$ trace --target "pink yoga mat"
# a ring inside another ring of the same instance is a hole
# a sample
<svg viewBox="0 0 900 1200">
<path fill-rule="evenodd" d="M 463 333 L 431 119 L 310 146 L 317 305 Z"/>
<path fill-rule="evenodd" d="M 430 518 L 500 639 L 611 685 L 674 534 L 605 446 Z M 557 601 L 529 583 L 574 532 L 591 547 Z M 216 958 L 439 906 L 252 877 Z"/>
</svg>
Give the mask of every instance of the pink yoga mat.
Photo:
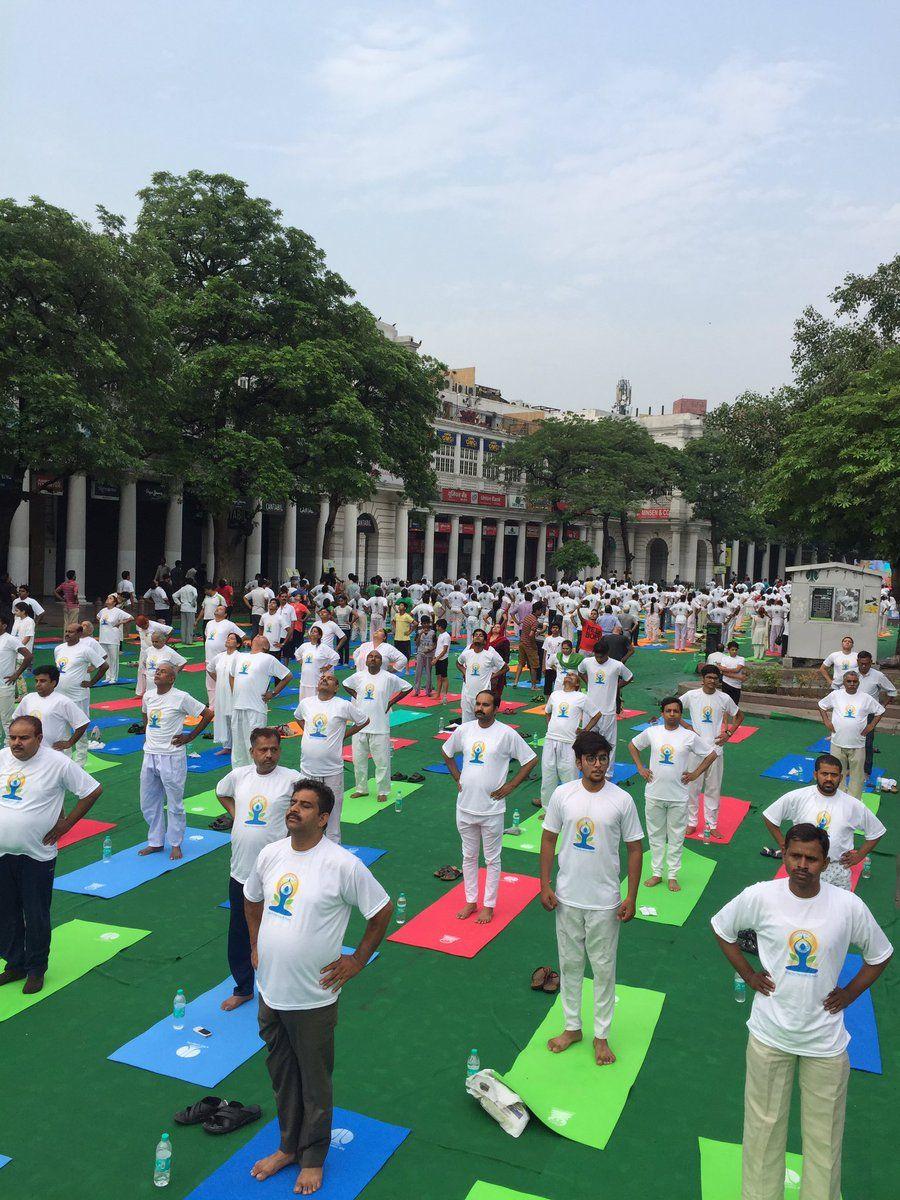
<svg viewBox="0 0 900 1200">
<path fill-rule="evenodd" d="M 465 903 L 465 894 L 462 882 L 414 917 L 405 925 L 390 935 L 388 941 L 435 950 L 459 957 L 472 958 L 510 923 L 540 893 L 540 881 L 535 877 L 502 872 L 497 903 L 492 922 L 484 925 L 477 924 L 473 916 L 464 921 L 458 920 L 455 914 Z M 483 897 L 485 872 L 482 868 L 479 873 L 479 902 Z"/>
<path fill-rule="evenodd" d="M 182 673 L 190 673 L 201 672 L 205 670 L 205 662 L 189 664 L 182 668 Z"/>
<path fill-rule="evenodd" d="M 618 713 L 617 720 L 624 720 L 643 715 L 647 715 L 645 710 L 639 710 L 623 709 L 621 713 Z"/>
<path fill-rule="evenodd" d="M 414 696 L 408 693 L 405 697 L 397 702 L 397 706 L 420 708 L 429 708 L 437 706 L 442 701 L 438 701 L 434 696 L 424 696 L 426 695 Z M 459 694 L 449 694 L 444 698 L 449 701 L 457 701 L 461 698 Z"/>
<path fill-rule="evenodd" d="M 728 742 L 731 744 L 738 744 L 746 740 L 758 731 L 759 727 L 755 727 L 751 725 L 746 725 L 742 724 L 732 735 Z"/>
<path fill-rule="evenodd" d="M 116 711 L 136 708 L 140 708 L 142 703 L 142 698 L 138 696 L 96 703 L 90 706 L 94 709 L 105 711 Z"/>
<path fill-rule="evenodd" d="M 724 835 L 721 839 L 716 839 L 709 844 L 727 844 L 731 840 L 750 808 L 750 803 L 731 796 L 721 796 L 718 818 L 718 832 Z M 703 794 L 701 792 L 698 814 L 698 832 L 687 836 L 687 840 L 701 841 L 705 823 L 705 811 Z"/>
<path fill-rule="evenodd" d="M 851 867 L 851 890 L 855 891 L 864 868 L 864 862 L 860 862 L 855 866 Z M 785 867 L 781 865 L 776 873 L 775 878 L 785 878 L 787 874 Z"/>
<path fill-rule="evenodd" d="M 416 739 L 398 738 L 391 737 L 391 748 L 396 751 L 416 744 Z M 352 762 L 352 745 L 345 745 L 342 750 L 342 757 L 345 762 Z"/>
<path fill-rule="evenodd" d="M 91 837 L 104 833 L 115 828 L 116 824 L 98 821 L 87 818 L 81 818 L 57 843 L 57 847 L 61 849 Z"/>
</svg>

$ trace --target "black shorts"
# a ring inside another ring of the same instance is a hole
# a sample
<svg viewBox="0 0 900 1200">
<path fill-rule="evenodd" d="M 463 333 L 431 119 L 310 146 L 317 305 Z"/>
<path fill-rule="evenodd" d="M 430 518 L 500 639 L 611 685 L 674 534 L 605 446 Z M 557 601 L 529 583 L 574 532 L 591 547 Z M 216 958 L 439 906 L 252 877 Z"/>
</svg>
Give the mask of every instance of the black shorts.
<svg viewBox="0 0 900 1200">
<path fill-rule="evenodd" d="M 740 707 L 742 692 L 742 688 L 736 688 L 732 685 L 724 681 L 721 684 L 721 691 L 731 698 L 738 707 Z"/>
<path fill-rule="evenodd" d="M 448 674 L 448 664 L 446 659 L 443 659 L 434 663 L 435 674 L 437 678 L 446 678 Z"/>
</svg>

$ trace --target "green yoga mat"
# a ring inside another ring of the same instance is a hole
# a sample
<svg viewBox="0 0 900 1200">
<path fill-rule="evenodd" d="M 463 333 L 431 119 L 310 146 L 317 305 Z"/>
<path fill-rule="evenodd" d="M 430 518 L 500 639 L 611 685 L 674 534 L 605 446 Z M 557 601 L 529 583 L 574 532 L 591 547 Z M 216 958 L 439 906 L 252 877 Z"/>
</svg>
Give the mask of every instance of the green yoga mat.
<svg viewBox="0 0 900 1200">
<path fill-rule="evenodd" d="M 187 816 L 219 817 L 227 814 L 225 809 L 218 800 L 215 789 L 213 788 L 189 797 L 185 797 L 184 803 Z"/>
<path fill-rule="evenodd" d="M 547 1048 L 547 1040 L 564 1030 L 565 1021 L 559 996 L 543 1021 L 502 1079 L 520 1095 L 535 1117 L 565 1138 L 598 1149 L 606 1148 L 648 1051 L 666 994 L 622 985 L 616 987 L 616 1006 L 610 1041 L 617 1058 L 615 1065 L 597 1066 L 592 1045 L 593 1015 L 593 982 L 588 978 L 583 984 L 582 1015 L 585 1040 L 556 1055 Z"/>
<path fill-rule="evenodd" d="M 341 816 L 342 822 L 353 823 L 360 823 L 381 812 L 392 807 L 398 794 L 404 798 L 419 790 L 423 785 L 391 781 L 388 803 L 378 803 L 375 779 L 371 778 L 368 782 L 368 797 L 356 798 L 351 794 L 352 788 L 345 790 Z"/>
<path fill-rule="evenodd" d="M 389 717 L 390 727 L 395 728 L 414 721 L 420 720 L 429 715 L 429 710 L 401 709 L 396 707 L 390 710 Z"/>
<path fill-rule="evenodd" d="M 102 759 L 93 753 L 88 751 L 88 753 L 84 769 L 91 775 L 95 775 L 100 772 L 121 766 L 120 761 Z"/>
<path fill-rule="evenodd" d="M 864 791 L 861 797 L 862 803 L 876 816 L 880 807 L 881 796 L 881 792 L 873 792 Z"/>
<path fill-rule="evenodd" d="M 742 1149 L 740 1145 L 703 1138 L 699 1138 L 701 1174 L 701 1200 L 741 1200 Z M 784 1200 L 798 1200 L 803 1160 L 800 1154 L 786 1153 Z"/>
<path fill-rule="evenodd" d="M 643 881 L 652 875 L 652 866 L 649 851 L 644 852 L 641 885 L 638 890 L 636 918 L 652 922 L 680 926 L 684 924 L 701 896 L 715 869 L 715 861 L 691 850 L 685 844 L 678 879 L 682 890 L 674 893 L 668 890 L 666 868 L 663 869 L 663 882 L 653 888 L 643 887 Z M 641 906 L 656 908 L 657 915 L 641 914 Z M 621 893 L 624 900 L 627 890 L 627 881 L 622 881 Z"/>
<path fill-rule="evenodd" d="M 532 1193 L 526 1193 L 483 1181 L 477 1181 L 464 1200 L 545 1200 Z"/>
<path fill-rule="evenodd" d="M 504 849 L 513 849 L 533 853 L 539 853 L 542 838 L 543 824 L 541 820 L 542 810 L 539 810 L 520 824 L 521 833 L 517 835 L 504 835 L 502 843 Z"/>
<path fill-rule="evenodd" d="M 9 984 L 0 991 L 0 1021 L 3 1021 L 40 1002 L 150 934 L 150 931 L 76 919 L 54 928 L 48 969 L 43 990 L 33 995 L 22 995 L 21 984 Z"/>
</svg>

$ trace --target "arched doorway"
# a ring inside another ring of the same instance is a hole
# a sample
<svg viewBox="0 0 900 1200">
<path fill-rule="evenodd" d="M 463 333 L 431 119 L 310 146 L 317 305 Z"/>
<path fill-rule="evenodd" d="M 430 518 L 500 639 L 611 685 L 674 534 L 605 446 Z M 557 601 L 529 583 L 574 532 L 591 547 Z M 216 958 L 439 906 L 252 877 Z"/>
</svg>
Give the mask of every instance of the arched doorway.
<svg viewBox="0 0 900 1200">
<path fill-rule="evenodd" d="M 378 543 L 379 537 L 377 523 L 372 515 L 368 513 L 363 513 L 358 516 L 357 523 L 357 574 L 361 581 L 369 582 L 370 577 L 378 573 Z"/>
<path fill-rule="evenodd" d="M 657 583 L 665 582 L 667 578 L 668 562 L 668 545 L 662 538 L 654 537 L 648 544 L 646 554 L 646 566 L 645 577 L 648 582 Z"/>
<path fill-rule="evenodd" d="M 696 555 L 696 560 L 694 578 L 694 583 L 696 587 L 702 587 L 706 585 L 708 568 L 707 563 L 707 544 L 705 540 L 701 539 L 697 542 Z"/>
</svg>

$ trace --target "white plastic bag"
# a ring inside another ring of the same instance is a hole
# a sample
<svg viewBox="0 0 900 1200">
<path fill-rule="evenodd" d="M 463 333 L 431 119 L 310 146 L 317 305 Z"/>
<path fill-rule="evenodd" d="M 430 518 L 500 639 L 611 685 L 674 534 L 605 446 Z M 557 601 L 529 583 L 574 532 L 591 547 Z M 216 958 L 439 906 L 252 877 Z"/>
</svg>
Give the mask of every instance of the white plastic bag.
<svg viewBox="0 0 900 1200">
<path fill-rule="evenodd" d="M 466 1088 L 470 1095 L 477 1099 L 483 1109 L 499 1123 L 505 1132 L 516 1138 L 521 1135 L 528 1123 L 530 1115 L 521 1098 L 498 1078 L 493 1070 L 484 1069 L 466 1079 Z"/>
</svg>

